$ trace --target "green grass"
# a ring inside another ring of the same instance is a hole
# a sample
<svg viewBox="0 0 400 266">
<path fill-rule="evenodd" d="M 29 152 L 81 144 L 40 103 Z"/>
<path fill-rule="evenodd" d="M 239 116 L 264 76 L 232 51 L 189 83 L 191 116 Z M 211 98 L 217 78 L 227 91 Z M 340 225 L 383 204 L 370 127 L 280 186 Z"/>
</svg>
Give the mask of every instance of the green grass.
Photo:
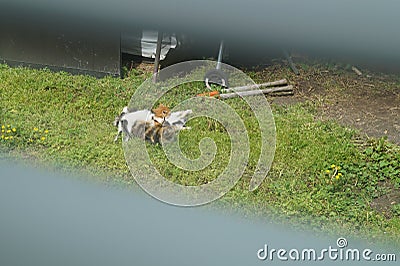
<svg viewBox="0 0 400 266">
<path fill-rule="evenodd" d="M 127 103 L 136 87 L 140 84 L 145 77 L 139 76 L 122 80 L 109 77 L 100 80 L 86 76 L 72 76 L 66 73 L 54 73 L 48 70 L 31 70 L 20 68 L 12 69 L 2 65 L 0 69 L 0 78 L 1 106 L 0 117 L 2 125 L 8 125 L 16 129 L 15 138 L 11 141 L 2 140 L 2 146 L 17 152 L 22 152 L 29 157 L 37 158 L 41 160 L 55 162 L 61 167 L 65 166 L 79 168 L 86 167 L 109 170 L 120 176 L 126 173 L 126 169 L 120 145 L 114 145 L 112 139 L 115 132 L 112 122 L 115 117 Z M 43 130 L 49 130 L 48 134 L 44 134 Z M 35 127 L 39 130 L 34 132 Z M 44 136 L 45 140 L 40 140 Z"/>
<path fill-rule="evenodd" d="M 332 121 L 321 121 L 316 118 L 316 108 L 312 102 L 287 106 L 272 106 L 277 132 L 277 144 L 275 158 L 270 173 L 259 188 L 252 192 L 246 190 L 258 160 L 260 135 L 257 123 L 249 108 L 239 98 L 227 101 L 244 120 L 249 134 L 251 150 L 249 162 L 244 175 L 237 185 L 218 202 L 218 208 L 241 210 L 246 215 L 261 217 L 272 216 L 293 226 L 311 227 L 318 231 L 331 233 L 342 232 L 360 236 L 371 241 L 379 240 L 400 246 L 400 209 L 397 205 L 393 206 L 391 215 L 387 217 L 373 210 L 370 205 L 375 198 L 384 194 L 390 189 L 400 187 L 400 152 L 398 147 L 383 140 L 364 140 L 362 147 L 354 142 L 357 132 L 340 126 Z M 0 64 L 0 122 L 4 127 L 0 141 L 0 149 L 9 156 L 30 159 L 34 162 L 49 164 L 64 170 L 78 169 L 87 171 L 101 179 L 105 176 L 111 176 L 113 180 L 128 185 L 134 182 L 126 165 L 121 145 L 113 142 L 116 130 L 112 125 L 113 118 L 128 102 L 135 90 L 148 76 L 139 72 L 131 72 L 128 78 L 122 79 L 108 77 L 101 79 L 84 76 L 75 76 L 65 73 L 55 73 L 48 70 L 36 70 L 21 68 L 11 68 Z M 227 164 L 229 157 L 230 141 L 223 127 L 212 119 L 200 118 L 189 122 L 193 130 L 181 132 L 182 150 L 189 158 L 199 157 L 198 142 L 206 136 L 215 140 L 218 150 L 215 161 L 203 171 L 194 173 L 181 170 L 169 163 L 160 146 L 147 145 L 150 156 L 160 172 L 175 182 L 191 185 L 208 182 L 217 176 Z M 173 90 L 160 100 L 164 103 L 173 106 L 183 99 L 205 91 L 201 84 L 187 84 L 179 89 L 183 94 Z"/>
</svg>

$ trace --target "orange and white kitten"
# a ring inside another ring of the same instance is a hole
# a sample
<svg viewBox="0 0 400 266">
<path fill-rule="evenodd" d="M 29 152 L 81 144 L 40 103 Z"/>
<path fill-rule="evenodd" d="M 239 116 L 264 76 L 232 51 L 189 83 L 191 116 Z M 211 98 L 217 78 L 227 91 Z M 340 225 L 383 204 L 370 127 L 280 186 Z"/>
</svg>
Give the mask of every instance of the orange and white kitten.
<svg viewBox="0 0 400 266">
<path fill-rule="evenodd" d="M 130 134 L 149 141 L 154 144 L 157 143 L 161 143 L 164 133 L 167 124 L 166 119 L 170 114 L 170 109 L 162 104 L 158 107 L 152 110 L 152 116 L 150 121 L 139 120 L 134 123 L 131 129 Z"/>
</svg>

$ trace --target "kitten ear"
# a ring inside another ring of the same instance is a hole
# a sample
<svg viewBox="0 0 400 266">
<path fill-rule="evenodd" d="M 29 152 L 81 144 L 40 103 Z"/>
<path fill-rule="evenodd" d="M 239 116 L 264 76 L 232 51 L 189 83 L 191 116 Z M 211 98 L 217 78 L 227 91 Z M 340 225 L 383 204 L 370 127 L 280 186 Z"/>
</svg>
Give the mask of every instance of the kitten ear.
<svg viewBox="0 0 400 266">
<path fill-rule="evenodd" d="M 162 108 L 163 106 L 163 104 L 158 104 L 160 105 L 156 108 L 152 109 L 153 113 L 154 112 Z"/>
</svg>

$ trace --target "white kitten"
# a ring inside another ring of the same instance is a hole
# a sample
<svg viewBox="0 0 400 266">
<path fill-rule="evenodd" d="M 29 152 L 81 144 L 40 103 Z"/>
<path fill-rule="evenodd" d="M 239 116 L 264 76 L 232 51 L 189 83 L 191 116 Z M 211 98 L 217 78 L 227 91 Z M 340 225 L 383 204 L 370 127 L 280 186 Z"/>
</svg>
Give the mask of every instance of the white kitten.
<svg viewBox="0 0 400 266">
<path fill-rule="evenodd" d="M 167 117 L 166 120 L 170 125 L 174 126 L 179 130 L 186 129 L 190 129 L 190 127 L 186 127 L 185 123 L 187 122 L 187 116 L 190 114 L 192 114 L 192 110 L 187 110 L 185 111 L 179 111 L 171 113 L 170 116 Z"/>
</svg>

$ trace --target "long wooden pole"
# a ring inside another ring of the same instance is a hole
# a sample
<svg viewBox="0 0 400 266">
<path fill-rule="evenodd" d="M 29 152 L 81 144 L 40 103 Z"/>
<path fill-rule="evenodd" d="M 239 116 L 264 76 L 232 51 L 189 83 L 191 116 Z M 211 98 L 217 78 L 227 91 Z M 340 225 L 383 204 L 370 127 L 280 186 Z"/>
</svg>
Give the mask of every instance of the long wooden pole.
<svg viewBox="0 0 400 266">
<path fill-rule="evenodd" d="M 226 89 L 222 89 L 222 92 L 228 92 L 241 91 L 252 90 L 264 87 L 270 87 L 283 85 L 287 85 L 287 81 L 286 79 L 282 79 L 276 81 L 258 84 L 249 85 L 231 88 Z"/>
<path fill-rule="evenodd" d="M 242 92 L 227 93 L 221 94 L 218 96 L 222 99 L 227 99 L 236 97 L 251 96 L 256 95 L 273 93 L 278 92 L 293 92 L 293 88 L 294 87 L 291 85 L 286 86 L 277 88 L 273 88 L 261 90 L 241 91 Z"/>
</svg>

